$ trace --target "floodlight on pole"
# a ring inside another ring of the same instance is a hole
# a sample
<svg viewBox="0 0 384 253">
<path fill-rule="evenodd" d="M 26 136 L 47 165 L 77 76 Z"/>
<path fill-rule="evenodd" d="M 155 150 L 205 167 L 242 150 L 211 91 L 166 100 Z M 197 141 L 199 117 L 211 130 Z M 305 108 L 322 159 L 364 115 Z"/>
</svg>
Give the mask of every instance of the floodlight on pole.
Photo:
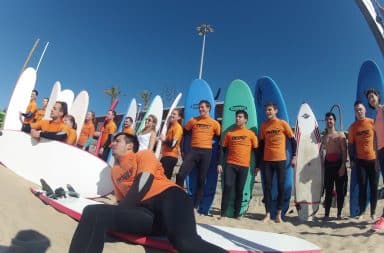
<svg viewBox="0 0 384 253">
<path fill-rule="evenodd" d="M 200 68 L 199 75 L 199 79 L 203 78 L 202 77 L 202 72 L 204 57 L 205 46 L 205 42 L 206 34 L 210 32 L 214 32 L 214 28 L 211 25 L 207 24 L 203 24 L 198 26 L 197 25 L 196 29 L 198 33 L 198 35 L 203 37 L 202 48 L 201 57 Z"/>
</svg>

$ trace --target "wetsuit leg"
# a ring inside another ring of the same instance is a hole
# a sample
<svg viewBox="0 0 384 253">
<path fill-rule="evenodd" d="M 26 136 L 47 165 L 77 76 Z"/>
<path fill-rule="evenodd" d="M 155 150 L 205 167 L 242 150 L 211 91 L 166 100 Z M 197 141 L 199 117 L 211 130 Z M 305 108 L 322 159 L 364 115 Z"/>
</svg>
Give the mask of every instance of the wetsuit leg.
<svg viewBox="0 0 384 253">
<path fill-rule="evenodd" d="M 104 148 L 101 158 L 102 160 L 107 161 L 108 160 L 109 152 L 110 152 L 110 148 L 108 147 L 106 148 Z"/>
<path fill-rule="evenodd" d="M 202 149 L 199 151 L 200 155 L 200 165 L 198 169 L 198 178 L 196 196 L 194 205 L 197 209 L 202 199 L 203 198 L 205 185 L 208 171 L 211 159 L 212 153 L 212 149 Z"/>
<path fill-rule="evenodd" d="M 224 169 L 224 188 L 222 197 L 221 210 L 221 216 L 225 216 L 224 215 L 227 210 L 229 204 L 230 194 L 235 184 L 236 175 L 235 170 L 235 169 L 232 164 L 227 164 L 227 165 Z"/>
<path fill-rule="evenodd" d="M 369 160 L 371 161 L 367 161 L 367 176 L 369 181 L 370 187 L 370 207 L 371 215 L 375 215 L 376 211 L 377 202 L 378 198 L 378 190 L 377 192 L 378 184 L 378 180 L 379 174 L 377 170 L 375 168 L 375 160 Z"/>
<path fill-rule="evenodd" d="M 113 205 L 90 205 L 85 208 L 83 212 L 82 217 L 73 236 L 69 251 L 69 253 L 100 253 L 103 251 L 105 235 L 110 230 L 135 234 L 140 235 L 150 234 L 152 232 L 153 220 L 153 214 L 148 210 L 141 207 L 128 209 Z"/>
<path fill-rule="evenodd" d="M 345 198 L 347 191 L 347 186 L 348 182 L 347 171 L 343 176 L 339 176 L 338 171 L 340 167 L 341 163 L 341 161 L 336 168 L 337 168 L 335 176 L 335 180 L 337 199 L 337 216 L 340 217 L 342 212 L 342 210 L 344 203 Z"/>
<path fill-rule="evenodd" d="M 282 161 L 276 161 L 276 168 L 278 184 L 278 189 L 277 206 L 277 210 L 280 211 L 282 210 L 284 204 L 285 186 L 286 170 L 285 165 L 286 161 L 284 160 Z"/>
<path fill-rule="evenodd" d="M 266 212 L 268 213 L 270 212 L 272 195 L 271 191 L 272 185 L 272 180 L 274 172 L 274 169 L 273 162 L 269 161 L 264 161 L 264 168 L 262 169 L 262 173 L 264 173 L 264 180 L 265 178 L 264 187 L 264 191 L 265 189 L 264 196 L 264 200 Z"/>
<path fill-rule="evenodd" d="M 366 164 L 365 160 L 357 159 L 356 164 L 357 173 L 359 185 L 359 201 L 360 215 L 364 213 L 366 208 L 367 190 L 367 180 L 368 182 L 367 175 L 367 171 Z"/>
<path fill-rule="evenodd" d="M 172 177 L 173 171 L 178 159 L 174 157 L 166 156 L 165 156 L 161 158 L 160 162 L 161 162 L 164 169 L 165 174 L 168 179 L 171 179 Z"/>
<path fill-rule="evenodd" d="M 196 227 L 196 223 L 193 208 L 193 204 L 188 195 L 180 188 L 172 187 L 149 199 L 142 202 L 143 205 L 148 207 L 155 214 L 155 222 L 160 223 L 163 228 L 163 231 L 166 231 L 166 235 L 171 243 L 176 248 L 178 252 L 187 253 L 199 253 L 204 252 L 215 253 L 228 252 L 206 241 L 205 241 L 197 234 Z"/>
<path fill-rule="evenodd" d="M 180 187 L 184 187 L 184 183 L 185 179 L 192 169 L 196 166 L 199 161 L 199 156 L 198 151 L 193 148 L 192 148 L 189 153 L 187 153 L 185 158 L 176 177 L 176 185 L 177 183 Z"/>
<path fill-rule="evenodd" d="M 334 169 L 331 162 L 329 162 L 326 160 L 325 159 L 324 170 L 324 179 L 325 197 L 324 204 L 325 212 L 325 216 L 329 216 L 331 206 L 332 198 L 332 192 L 334 184 L 333 178 L 333 174 L 332 172 Z"/>
<path fill-rule="evenodd" d="M 235 213 L 234 217 L 236 218 L 240 216 L 241 205 L 243 200 L 243 192 L 245 184 L 247 179 L 248 173 L 248 167 L 236 166 L 236 178 L 235 205 Z"/>
</svg>

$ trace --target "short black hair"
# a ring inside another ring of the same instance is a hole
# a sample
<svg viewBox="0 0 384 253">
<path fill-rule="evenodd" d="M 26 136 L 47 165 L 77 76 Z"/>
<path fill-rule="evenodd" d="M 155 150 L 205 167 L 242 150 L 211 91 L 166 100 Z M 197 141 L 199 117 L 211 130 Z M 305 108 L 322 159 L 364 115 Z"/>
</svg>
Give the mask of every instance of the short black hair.
<svg viewBox="0 0 384 253">
<path fill-rule="evenodd" d="M 378 98 L 379 105 L 381 102 L 381 98 L 380 94 L 377 90 L 373 88 L 370 88 L 366 90 L 365 93 L 367 99 L 369 98 L 367 97 L 371 94 L 373 94 L 377 96 Z M 371 106 L 370 102 L 369 104 L 368 102 L 368 106 L 373 109 L 375 109 L 375 107 Z"/>
<path fill-rule="evenodd" d="M 244 110 L 237 110 L 235 114 L 236 116 L 240 114 L 243 114 L 244 116 L 244 118 L 248 120 L 248 113 Z"/>
<path fill-rule="evenodd" d="M 134 135 L 129 134 L 124 132 L 118 132 L 113 138 L 113 140 L 116 140 L 119 136 L 123 135 L 126 143 L 133 143 L 133 152 L 137 152 L 139 147 L 139 143 L 137 137 Z"/>
<path fill-rule="evenodd" d="M 61 106 L 61 110 L 59 111 L 63 112 L 63 117 L 67 115 L 68 113 L 68 107 L 66 102 L 60 101 L 56 101 L 57 104 L 58 102 Z"/>
<path fill-rule="evenodd" d="M 354 104 L 354 107 L 361 104 L 362 105 L 364 105 L 362 101 L 358 100 L 356 100 Z"/>
<path fill-rule="evenodd" d="M 333 117 L 333 118 L 336 122 L 336 117 L 334 113 L 332 112 L 328 112 L 325 114 L 325 118 Z"/>
<path fill-rule="evenodd" d="M 37 95 L 35 96 L 38 96 L 38 91 L 35 89 L 33 89 L 32 92 L 33 92 Z"/>
<path fill-rule="evenodd" d="M 270 102 L 266 103 L 264 106 L 265 108 L 269 107 L 273 107 L 275 110 L 279 108 L 278 107 L 277 104 Z"/>
<path fill-rule="evenodd" d="M 200 106 L 202 104 L 206 104 L 206 105 L 209 109 L 210 111 L 211 109 L 211 103 L 207 100 L 200 100 L 199 105 Z"/>
<path fill-rule="evenodd" d="M 132 124 L 133 122 L 133 118 L 129 116 L 124 119 L 128 119 Z"/>
</svg>

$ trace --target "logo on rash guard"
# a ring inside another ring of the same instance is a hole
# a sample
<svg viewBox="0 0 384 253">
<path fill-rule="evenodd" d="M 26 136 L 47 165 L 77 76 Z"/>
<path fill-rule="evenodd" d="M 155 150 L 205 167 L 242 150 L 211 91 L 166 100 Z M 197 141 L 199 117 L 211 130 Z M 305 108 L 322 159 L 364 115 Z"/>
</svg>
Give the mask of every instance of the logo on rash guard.
<svg viewBox="0 0 384 253">
<path fill-rule="evenodd" d="M 194 125 L 198 128 L 207 129 L 211 128 L 211 126 L 210 125 L 197 123 L 197 124 Z"/>
<path fill-rule="evenodd" d="M 369 131 L 370 130 L 364 130 L 356 132 L 356 135 L 359 136 L 369 137 L 370 136 Z"/>
<path fill-rule="evenodd" d="M 121 175 L 116 180 L 117 183 L 121 183 L 123 180 L 127 180 L 132 174 L 131 171 L 132 169 L 130 168 Z"/>
<path fill-rule="evenodd" d="M 248 137 L 246 136 L 232 136 L 231 140 L 236 141 L 244 140 Z"/>
<path fill-rule="evenodd" d="M 272 130 L 266 131 L 266 134 L 269 135 L 277 135 L 282 131 L 279 129 L 274 129 Z"/>
</svg>

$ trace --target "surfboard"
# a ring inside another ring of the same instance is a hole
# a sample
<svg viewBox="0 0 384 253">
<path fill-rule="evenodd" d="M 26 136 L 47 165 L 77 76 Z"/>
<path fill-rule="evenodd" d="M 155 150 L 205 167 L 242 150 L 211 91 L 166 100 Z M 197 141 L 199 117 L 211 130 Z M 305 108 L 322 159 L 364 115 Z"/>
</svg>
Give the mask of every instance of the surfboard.
<svg viewBox="0 0 384 253">
<path fill-rule="evenodd" d="M 255 102 L 252 92 L 247 83 L 241 80 L 234 80 L 229 86 L 225 95 L 223 112 L 222 129 L 222 140 L 227 132 L 235 127 L 236 118 L 235 114 L 237 110 L 245 110 L 248 114 L 247 128 L 255 132 L 256 136 L 258 130 Z M 250 200 L 251 200 L 255 174 L 254 175 L 255 163 L 255 158 L 252 151 L 251 164 L 248 170 L 248 174 L 246 182 L 244 186 L 241 206 L 240 215 L 242 215 L 247 212 Z M 230 200 L 228 208 L 225 215 L 229 217 L 234 217 L 235 191 L 234 188 L 230 195 Z M 222 161 L 224 171 L 226 164 L 226 158 Z M 224 186 L 224 173 L 222 176 L 222 189 Z"/>
<path fill-rule="evenodd" d="M 278 109 L 277 117 L 289 123 L 289 119 L 286 105 L 285 100 L 278 86 L 273 79 L 267 76 L 264 76 L 257 81 L 255 88 L 255 100 L 257 112 L 258 127 L 260 127 L 265 120 L 267 119 L 264 106 L 268 103 L 273 103 L 277 105 Z M 291 144 L 289 140 L 287 140 L 286 145 L 286 177 L 284 187 L 284 205 L 282 211 L 282 218 L 284 219 L 286 212 L 288 211 L 292 194 L 292 190 L 294 174 L 294 170 L 291 166 L 291 156 L 292 152 L 291 148 Z M 275 174 L 272 180 L 272 187 L 271 191 L 272 195 L 270 211 L 271 218 L 274 219 L 276 218 L 277 210 L 277 198 L 278 194 L 277 187 L 277 177 Z M 263 172 L 263 165 L 261 162 L 261 177 L 263 189 L 265 180 Z"/>
<path fill-rule="evenodd" d="M 384 33 L 383 24 L 384 20 L 382 15 L 378 15 L 379 11 L 379 8 L 376 3 L 374 3 L 370 0 L 355 0 L 371 30 L 382 53 L 383 55 L 384 53 L 384 38 L 383 31 Z"/>
<path fill-rule="evenodd" d="M 61 91 L 61 83 L 58 81 L 56 81 L 53 86 L 51 92 L 49 99 L 49 101 L 47 105 L 46 110 L 44 117 L 44 119 L 49 120 L 51 120 L 50 114 L 53 107 L 56 102 L 58 96 Z"/>
<path fill-rule="evenodd" d="M 125 115 L 122 119 L 118 127 L 117 132 L 118 133 L 122 131 L 124 124 L 125 118 L 130 117 L 133 119 L 132 127 L 134 130 L 136 121 L 135 123 L 135 121 L 137 112 L 137 103 L 135 98 L 134 97 L 131 101 L 126 114 Z M 112 167 L 114 164 L 115 159 L 114 158 L 112 155 L 112 150 L 111 152 L 110 150 L 109 155 L 107 160 L 109 165 Z"/>
<path fill-rule="evenodd" d="M 60 101 L 68 103 L 67 104 L 68 111 L 72 110 L 71 109 L 72 104 L 74 99 L 74 95 L 73 91 L 69 89 L 65 89 L 65 90 L 60 91 L 57 97 L 56 101 Z"/>
<path fill-rule="evenodd" d="M 69 112 L 72 116 L 74 116 L 77 126 L 76 132 L 77 134 L 77 139 L 80 135 L 81 131 L 88 109 L 89 100 L 89 96 L 87 91 L 83 90 L 77 95 L 72 104 L 71 108 Z"/>
<path fill-rule="evenodd" d="M 185 124 L 193 117 L 199 116 L 199 112 L 198 103 L 202 100 L 206 100 L 210 102 L 211 106 L 210 116 L 215 119 L 215 101 L 210 86 L 205 80 L 199 79 L 195 79 L 191 84 L 189 88 L 185 99 L 184 114 Z M 219 139 L 214 137 L 213 143 L 211 160 L 206 179 L 203 198 L 200 203 L 198 210 L 199 213 L 207 215 L 212 204 L 216 191 L 218 175 L 217 170 L 217 162 L 219 154 Z M 197 181 L 198 171 L 196 168 L 191 170 L 190 174 L 186 177 L 186 182 L 188 193 L 192 198 L 194 200 L 197 188 Z M 191 135 L 186 135 L 183 142 L 184 144 L 182 148 L 185 154 L 189 153 L 190 147 Z"/>
<path fill-rule="evenodd" d="M 99 132 L 100 132 L 100 134 L 98 138 L 94 152 L 94 155 L 97 156 L 98 156 L 99 151 L 101 144 L 102 131 L 104 130 L 104 126 L 106 122 L 106 120 L 104 120 L 104 123 L 101 128 Z M 112 102 L 112 104 L 110 106 L 108 111 L 112 111 L 115 110 L 116 107 L 119 101 L 117 98 Z"/>
<path fill-rule="evenodd" d="M 379 68 L 376 63 L 370 60 L 366 60 L 362 65 L 359 72 L 357 88 L 356 95 L 356 100 L 360 100 L 365 105 L 366 111 L 366 117 L 374 119 L 376 118 L 376 110 L 370 107 L 369 108 L 368 100 L 365 94 L 368 88 L 372 88 L 378 91 L 380 95 L 384 94 L 383 79 L 382 74 Z M 359 186 L 358 182 L 357 171 L 355 167 L 352 167 L 351 173 L 350 188 L 350 216 L 353 217 L 357 216 L 360 212 L 359 203 Z M 370 192 L 369 181 L 368 183 L 367 196 L 370 196 Z M 367 197 L 367 206 L 369 203 L 369 197 Z"/>
<path fill-rule="evenodd" d="M 165 119 L 164 124 L 161 130 L 160 129 L 160 134 L 165 135 L 167 132 L 168 127 L 167 123 L 172 112 L 176 107 L 180 100 L 182 96 L 182 93 L 179 93 L 173 102 L 170 108 L 169 109 L 168 113 Z M 156 147 L 155 154 L 158 159 L 160 157 L 160 153 L 162 144 L 162 141 L 160 140 L 158 140 Z"/>
<path fill-rule="evenodd" d="M 163 103 L 161 97 L 158 95 L 156 95 L 154 99 L 153 99 L 140 123 L 140 124 L 136 132 L 137 133 L 138 133 L 143 129 L 145 125 L 145 121 L 149 115 L 153 115 L 156 116 L 157 120 L 156 128 L 156 132 L 158 132 L 160 128 L 161 123 L 163 114 Z"/>
<path fill-rule="evenodd" d="M 197 232 L 203 239 L 224 249 L 232 253 L 240 253 L 245 252 L 249 253 L 272 252 L 300 253 L 307 252 L 317 253 L 322 250 L 316 245 L 303 239 L 287 235 L 268 232 L 221 226 L 205 224 L 197 224 Z M 83 198 L 76 198 L 69 196 L 67 198 L 53 199 L 47 197 L 44 192 L 37 188 L 31 188 L 31 192 L 37 196 L 45 203 L 51 206 L 58 211 L 63 213 L 76 220 L 80 220 L 83 209 L 88 205 L 103 204 L 99 202 Z M 111 232 L 112 235 L 123 241 L 146 246 L 170 252 L 177 252 L 165 237 L 141 236 L 124 233 Z"/>
<path fill-rule="evenodd" d="M 298 113 L 296 126 L 295 137 L 297 141 L 297 163 L 295 173 L 295 201 L 298 206 L 298 213 L 299 219 L 304 221 L 311 220 L 318 210 L 321 199 L 323 184 L 323 175 L 321 163 L 320 153 L 321 137 L 317 122 L 314 114 L 310 107 L 307 103 L 303 103 L 300 108 Z"/>
<path fill-rule="evenodd" d="M 0 161 L 7 167 L 18 175 L 33 183 L 40 184 L 40 178 L 46 179 L 52 186 L 56 188 L 63 185 L 70 184 L 83 196 L 88 197 L 96 197 L 106 195 L 112 192 L 113 188 L 110 173 L 111 168 L 107 163 L 89 153 L 71 145 L 61 142 L 41 138 L 39 142 L 32 138 L 30 135 L 20 131 L 7 130 L 3 130 L 0 139 Z"/>
<path fill-rule="evenodd" d="M 0 129 L 2 129 L 4 120 L 5 114 L 4 112 L 0 112 Z"/>
<path fill-rule="evenodd" d="M 37 78 L 35 69 L 29 67 L 23 71 L 23 72 L 19 77 L 16 83 L 7 108 L 7 113 L 4 120 L 3 128 L 7 130 L 19 130 L 22 128 L 22 124 L 21 120 L 19 116 L 20 112 L 24 113 L 29 103 L 31 96 L 32 91 L 35 87 L 36 79 Z"/>
</svg>

